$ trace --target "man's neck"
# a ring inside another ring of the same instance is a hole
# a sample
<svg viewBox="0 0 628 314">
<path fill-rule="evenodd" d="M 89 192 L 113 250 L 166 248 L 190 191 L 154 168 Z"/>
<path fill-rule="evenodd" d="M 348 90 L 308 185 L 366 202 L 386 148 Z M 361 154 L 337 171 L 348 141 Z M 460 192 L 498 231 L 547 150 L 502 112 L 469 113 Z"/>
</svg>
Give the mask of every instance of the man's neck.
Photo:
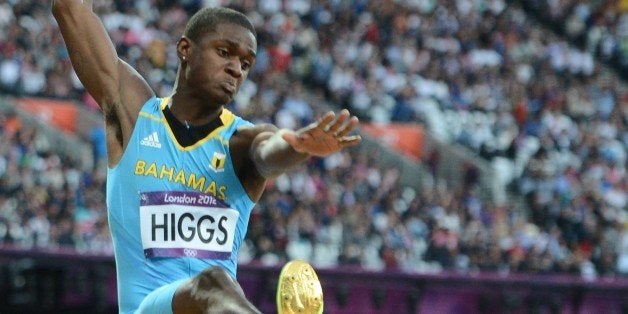
<svg viewBox="0 0 628 314">
<path fill-rule="evenodd" d="M 170 107 L 166 106 L 163 110 L 164 116 L 178 143 L 184 147 L 190 146 L 207 137 L 212 132 L 223 125 L 223 123 L 219 115 L 214 119 L 207 123 L 200 125 L 193 125 L 185 120 L 182 121 L 173 114 Z"/>
<path fill-rule="evenodd" d="M 222 104 L 216 107 L 212 106 L 209 106 L 201 100 L 194 98 L 180 96 L 175 94 L 171 97 L 167 106 L 176 119 L 189 126 L 202 126 L 208 124 L 217 119 L 218 119 L 223 109 Z"/>
</svg>

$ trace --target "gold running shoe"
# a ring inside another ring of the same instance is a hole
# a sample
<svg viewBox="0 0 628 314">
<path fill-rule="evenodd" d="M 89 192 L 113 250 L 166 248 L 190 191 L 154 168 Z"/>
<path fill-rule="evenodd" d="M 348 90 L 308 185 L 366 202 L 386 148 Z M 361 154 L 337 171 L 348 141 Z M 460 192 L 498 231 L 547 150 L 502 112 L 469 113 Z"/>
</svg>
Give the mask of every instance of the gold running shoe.
<svg viewBox="0 0 628 314">
<path fill-rule="evenodd" d="M 278 314 L 320 314 L 323 310 L 323 294 L 320 282 L 314 270 L 310 264 L 301 260 L 295 260 L 289 262 L 283 267 L 279 278 L 276 297 Z"/>
</svg>

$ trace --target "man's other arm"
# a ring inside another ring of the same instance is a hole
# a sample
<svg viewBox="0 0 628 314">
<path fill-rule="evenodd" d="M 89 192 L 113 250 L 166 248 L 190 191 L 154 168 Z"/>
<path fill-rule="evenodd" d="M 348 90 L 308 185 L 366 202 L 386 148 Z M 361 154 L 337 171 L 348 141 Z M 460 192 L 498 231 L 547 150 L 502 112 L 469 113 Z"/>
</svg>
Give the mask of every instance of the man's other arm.
<svg viewBox="0 0 628 314">
<path fill-rule="evenodd" d="M 348 110 L 343 110 L 337 117 L 333 112 L 329 112 L 315 122 L 305 127 L 295 131 L 284 129 L 273 132 L 262 132 L 253 141 L 250 154 L 258 172 L 267 179 L 274 178 L 312 156 L 324 157 L 339 151 L 344 148 L 357 145 L 361 142 L 361 136 L 348 134 L 358 126 L 358 119 L 350 116 Z"/>
<path fill-rule="evenodd" d="M 141 107 L 154 94 L 147 83 L 136 70 L 119 58 L 112 42 L 105 28 L 97 15 L 93 12 L 91 0 L 52 0 L 52 13 L 58 23 L 62 36 L 66 44 L 72 65 L 78 76 L 88 92 L 97 102 L 104 112 L 107 129 L 107 142 L 110 166 L 116 164 L 129 138 Z"/>
</svg>

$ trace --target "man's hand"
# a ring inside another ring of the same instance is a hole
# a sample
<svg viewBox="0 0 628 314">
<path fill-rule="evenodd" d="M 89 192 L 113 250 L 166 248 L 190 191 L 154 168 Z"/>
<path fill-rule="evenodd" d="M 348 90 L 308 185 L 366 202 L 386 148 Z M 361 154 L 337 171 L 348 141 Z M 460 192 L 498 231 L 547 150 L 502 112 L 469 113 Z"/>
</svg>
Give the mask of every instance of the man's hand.
<svg viewBox="0 0 628 314">
<path fill-rule="evenodd" d="M 360 135 L 347 135 L 356 128 L 359 122 L 357 116 L 350 117 L 349 110 L 343 109 L 336 119 L 335 113 L 331 111 L 327 113 L 317 121 L 303 128 L 296 131 L 288 131 L 282 134 L 282 138 L 291 145 L 295 151 L 321 157 L 327 156 L 344 148 L 356 145 L 362 141 Z"/>
</svg>

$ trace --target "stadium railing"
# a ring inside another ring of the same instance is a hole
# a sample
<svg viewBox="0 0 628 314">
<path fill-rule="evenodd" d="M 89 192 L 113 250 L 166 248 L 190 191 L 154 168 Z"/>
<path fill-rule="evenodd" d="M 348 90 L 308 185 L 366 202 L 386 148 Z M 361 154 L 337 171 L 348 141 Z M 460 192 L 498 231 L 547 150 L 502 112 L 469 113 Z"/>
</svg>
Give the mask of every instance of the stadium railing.
<svg viewBox="0 0 628 314">
<path fill-rule="evenodd" d="M 466 273 L 445 272 L 432 274 L 412 274 L 401 272 L 366 271 L 362 269 L 338 267 L 334 268 L 316 269 L 325 293 L 325 313 L 545 313 L 625 313 L 628 309 L 628 277 L 616 277 L 583 278 L 579 276 L 542 274 Z M 0 295 L 4 296 L 0 304 L 0 313 L 87 313 L 117 313 L 114 260 L 111 256 L 87 254 L 79 254 L 74 251 L 56 250 L 38 251 L 0 246 Z M 272 266 L 246 264 L 239 267 L 238 279 L 250 300 L 265 313 L 273 313 L 275 309 L 275 294 L 280 265 Z"/>
</svg>

